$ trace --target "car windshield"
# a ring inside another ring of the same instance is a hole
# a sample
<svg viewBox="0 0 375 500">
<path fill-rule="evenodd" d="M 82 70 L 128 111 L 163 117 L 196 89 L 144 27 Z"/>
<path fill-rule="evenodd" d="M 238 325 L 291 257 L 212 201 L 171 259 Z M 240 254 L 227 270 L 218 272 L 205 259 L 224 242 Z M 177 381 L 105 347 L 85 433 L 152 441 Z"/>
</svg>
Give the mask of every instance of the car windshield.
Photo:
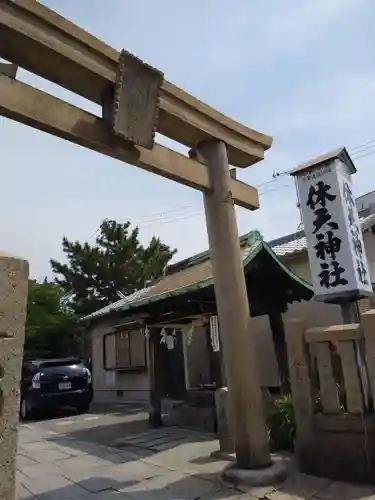
<svg viewBox="0 0 375 500">
<path fill-rule="evenodd" d="M 39 367 L 41 368 L 56 367 L 63 366 L 67 366 L 81 364 L 81 360 L 78 358 L 72 358 L 68 359 L 63 359 L 47 360 L 40 362 Z"/>
</svg>

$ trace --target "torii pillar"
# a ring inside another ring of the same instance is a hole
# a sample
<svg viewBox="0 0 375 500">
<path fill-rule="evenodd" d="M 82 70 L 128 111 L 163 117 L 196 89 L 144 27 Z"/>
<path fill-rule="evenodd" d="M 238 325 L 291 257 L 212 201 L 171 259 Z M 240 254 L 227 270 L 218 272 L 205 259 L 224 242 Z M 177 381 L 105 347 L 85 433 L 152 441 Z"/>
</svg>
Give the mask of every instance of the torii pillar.
<svg viewBox="0 0 375 500">
<path fill-rule="evenodd" d="M 226 146 L 222 141 L 213 139 L 202 143 L 190 154 L 206 165 L 209 169 L 212 189 L 204 194 L 204 202 L 208 235 L 213 269 L 215 293 L 220 327 L 220 331 L 231 409 L 236 462 L 235 469 L 228 469 L 223 475 L 229 480 L 261 484 L 263 475 L 258 470 L 267 470 L 268 475 L 271 469 L 274 480 L 285 478 L 286 472 L 283 467 L 278 467 L 274 476 L 274 466 L 270 456 L 262 396 L 256 360 L 255 341 L 251 323 L 249 306 L 234 205 L 230 188 L 230 174 Z M 269 484 L 269 476 L 264 484 Z M 247 476 L 242 478 L 241 471 Z"/>
</svg>

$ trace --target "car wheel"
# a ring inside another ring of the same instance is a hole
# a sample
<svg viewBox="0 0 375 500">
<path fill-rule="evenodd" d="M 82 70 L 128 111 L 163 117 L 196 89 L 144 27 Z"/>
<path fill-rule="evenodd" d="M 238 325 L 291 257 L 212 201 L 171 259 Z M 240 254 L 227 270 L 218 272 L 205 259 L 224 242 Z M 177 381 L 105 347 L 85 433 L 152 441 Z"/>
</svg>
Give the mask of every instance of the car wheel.
<svg viewBox="0 0 375 500">
<path fill-rule="evenodd" d="M 81 414 L 87 413 L 89 411 L 90 405 L 89 403 L 84 403 L 76 407 L 78 413 Z"/>
</svg>

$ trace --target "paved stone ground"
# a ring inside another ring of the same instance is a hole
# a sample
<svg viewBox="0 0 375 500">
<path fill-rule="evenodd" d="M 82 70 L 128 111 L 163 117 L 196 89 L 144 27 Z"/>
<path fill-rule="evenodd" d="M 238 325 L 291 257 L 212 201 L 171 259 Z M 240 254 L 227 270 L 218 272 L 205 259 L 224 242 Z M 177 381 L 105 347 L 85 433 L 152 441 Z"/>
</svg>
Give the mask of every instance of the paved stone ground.
<svg viewBox="0 0 375 500">
<path fill-rule="evenodd" d="M 375 488 L 354 486 L 298 474 L 291 467 L 291 475 L 285 483 L 274 487 L 260 488 L 234 489 L 220 482 L 219 473 L 228 463 L 210 458 L 211 452 L 217 449 L 217 442 L 207 435 L 170 428 L 130 433 L 114 442 L 113 435 L 108 433 L 113 446 L 103 444 L 94 438 L 97 434 L 103 442 L 103 432 L 96 433 L 95 428 L 101 428 L 100 421 L 109 415 L 94 419 L 94 415 L 68 417 L 64 420 L 37 422 L 20 426 L 17 464 L 18 468 L 17 477 L 18 499 L 71 500 L 126 500 L 236 500 L 240 499 L 287 500 L 296 499 L 346 500 L 375 499 Z M 89 429 L 92 424 L 92 432 L 90 436 Z M 137 421 L 136 413 L 133 418 Z"/>
<path fill-rule="evenodd" d="M 148 414 L 142 405 L 132 404 L 94 404 L 89 413 L 84 415 L 77 415 L 75 411 L 67 409 L 40 415 L 38 421 L 33 422 L 33 427 L 37 430 L 50 430 L 60 434 L 65 434 L 75 438 L 79 441 L 89 441 L 105 445 L 110 445 L 118 436 L 126 436 L 141 432 L 148 429 Z"/>
</svg>

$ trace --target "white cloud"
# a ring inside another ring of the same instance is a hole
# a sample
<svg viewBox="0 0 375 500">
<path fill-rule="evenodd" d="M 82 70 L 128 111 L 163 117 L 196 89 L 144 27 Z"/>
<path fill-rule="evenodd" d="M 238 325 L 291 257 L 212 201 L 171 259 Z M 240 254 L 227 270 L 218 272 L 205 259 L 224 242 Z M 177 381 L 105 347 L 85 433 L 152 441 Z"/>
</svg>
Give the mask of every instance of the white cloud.
<svg viewBox="0 0 375 500">
<path fill-rule="evenodd" d="M 274 54 L 278 54 L 302 49 L 304 43 L 314 40 L 317 40 L 328 31 L 349 19 L 352 19 L 352 15 L 360 12 L 367 0 L 299 0 L 301 1 L 288 3 L 289 8 L 285 10 L 285 2 L 283 5 L 283 11 L 276 16 L 271 16 L 264 24 L 263 36 L 267 43 L 271 48 Z"/>
<path fill-rule="evenodd" d="M 272 65 L 299 55 L 313 44 L 317 47 L 324 47 L 325 43 L 332 37 L 332 33 L 340 27 L 344 28 L 347 22 L 353 22 L 353 16 L 360 15 L 369 0 L 304 0 L 284 2 L 278 0 L 260 1 L 251 4 L 240 1 L 231 3 L 230 8 L 223 10 L 217 9 L 216 15 L 219 19 L 219 26 L 225 20 L 228 36 L 220 36 L 210 27 L 201 55 L 207 65 L 206 69 L 213 73 L 229 71 L 235 75 L 250 73 L 258 73 L 265 69 L 272 69 Z"/>
<path fill-rule="evenodd" d="M 363 130 L 369 127 L 373 123 L 375 112 L 375 72 L 370 71 L 366 73 L 353 72 L 343 73 L 337 72 L 319 80 L 313 79 L 303 86 L 292 92 L 284 100 L 284 104 L 277 112 L 284 117 L 282 127 L 290 133 L 297 130 L 317 130 L 323 134 L 333 130 L 337 133 L 354 130 L 359 127 Z"/>
</svg>

